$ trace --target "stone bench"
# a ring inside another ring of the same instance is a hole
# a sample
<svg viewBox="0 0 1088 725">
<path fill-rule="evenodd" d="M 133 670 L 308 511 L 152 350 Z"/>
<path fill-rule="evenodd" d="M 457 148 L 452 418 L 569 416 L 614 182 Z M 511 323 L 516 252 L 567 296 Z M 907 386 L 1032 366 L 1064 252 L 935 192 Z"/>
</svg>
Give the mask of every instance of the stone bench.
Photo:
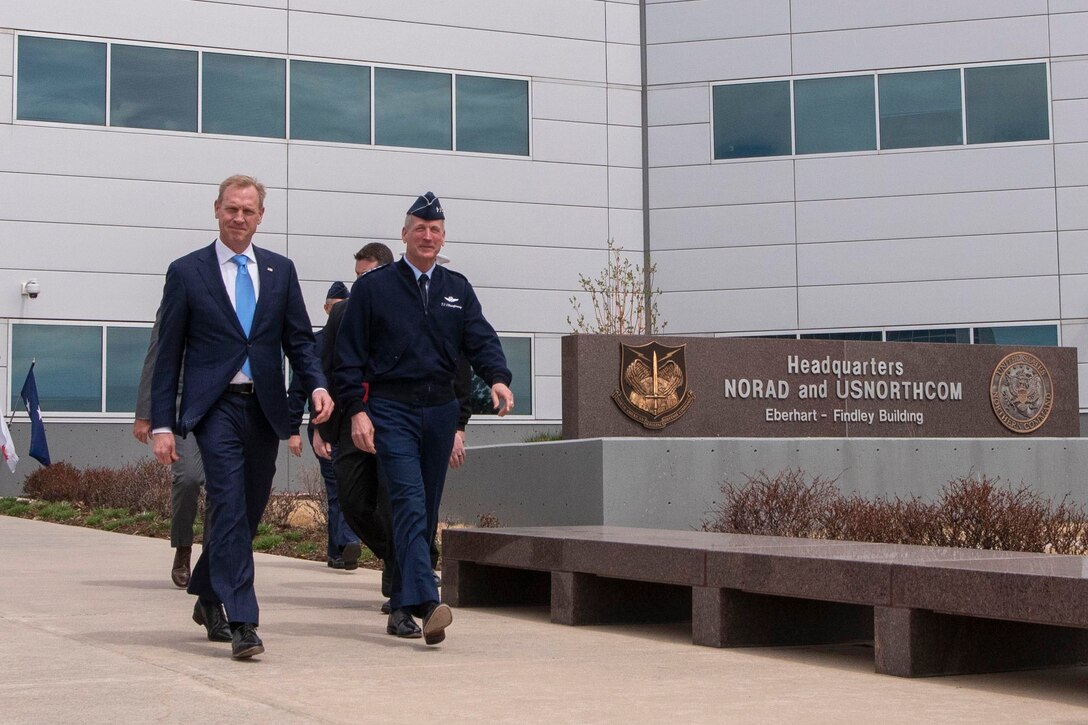
<svg viewBox="0 0 1088 725">
<path fill-rule="evenodd" d="M 995 671 L 1088 663 L 1088 559 L 1074 556 L 601 526 L 491 529 L 446 529 L 443 533 L 443 599 L 453 607 L 549 605 L 553 622 L 571 625 L 635 622 L 691 621 L 693 643 L 716 647 L 825 644 L 873 641 L 876 672 L 907 677 Z"/>
</svg>

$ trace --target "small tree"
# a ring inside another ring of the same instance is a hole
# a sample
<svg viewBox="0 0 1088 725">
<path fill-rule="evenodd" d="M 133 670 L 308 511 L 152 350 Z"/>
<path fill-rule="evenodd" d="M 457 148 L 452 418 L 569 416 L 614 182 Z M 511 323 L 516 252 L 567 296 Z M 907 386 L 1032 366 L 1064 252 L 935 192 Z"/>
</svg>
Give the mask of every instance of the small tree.
<svg viewBox="0 0 1088 725">
<path fill-rule="evenodd" d="M 654 334 L 663 330 L 667 323 L 660 322 L 656 298 L 662 291 L 653 287 L 653 278 L 656 271 L 656 264 L 652 264 L 644 270 L 641 265 L 634 264 L 621 254 L 623 247 L 616 245 L 611 238 L 607 243 L 608 261 L 598 278 L 592 279 L 579 273 L 579 285 L 583 291 L 589 294 L 593 313 L 592 321 L 587 318 L 576 295 L 569 298 L 575 314 L 566 318 L 575 333 L 626 334 Z"/>
</svg>

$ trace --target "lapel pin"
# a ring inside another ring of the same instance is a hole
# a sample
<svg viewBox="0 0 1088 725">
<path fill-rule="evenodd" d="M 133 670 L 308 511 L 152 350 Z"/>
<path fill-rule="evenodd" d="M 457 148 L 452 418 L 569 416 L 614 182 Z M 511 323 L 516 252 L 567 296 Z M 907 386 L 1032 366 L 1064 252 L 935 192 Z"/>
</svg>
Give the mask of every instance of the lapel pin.
<svg viewBox="0 0 1088 725">
<path fill-rule="evenodd" d="M 271 273 L 272 271 L 273 273 L 273 268 L 271 267 L 266 267 L 267 271 Z"/>
</svg>

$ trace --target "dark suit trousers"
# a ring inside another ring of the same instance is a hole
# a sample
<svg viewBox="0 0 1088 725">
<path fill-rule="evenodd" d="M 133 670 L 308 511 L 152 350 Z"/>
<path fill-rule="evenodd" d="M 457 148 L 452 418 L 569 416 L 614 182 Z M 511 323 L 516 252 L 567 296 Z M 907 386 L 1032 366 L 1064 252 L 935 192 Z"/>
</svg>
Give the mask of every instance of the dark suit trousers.
<svg viewBox="0 0 1088 725">
<path fill-rule="evenodd" d="M 188 591 L 209 603 L 222 602 L 225 606 L 229 621 L 259 623 L 259 610 L 255 592 L 252 542 L 269 497 L 276 468 L 278 437 L 269 424 L 255 395 L 225 393 L 212 407 L 194 431 L 203 459 L 206 481 L 206 525 L 202 553 L 193 569 Z"/>
<path fill-rule="evenodd" d="M 372 397 L 369 402 L 370 417 L 375 427 L 375 442 L 380 465 L 387 478 L 392 511 L 394 548 L 401 577 L 401 587 L 392 591 L 391 606 L 395 609 L 412 607 L 439 599 L 432 573 L 430 547 L 437 524 L 440 503 L 460 407 L 457 399 L 438 406 L 421 406 Z"/>
</svg>

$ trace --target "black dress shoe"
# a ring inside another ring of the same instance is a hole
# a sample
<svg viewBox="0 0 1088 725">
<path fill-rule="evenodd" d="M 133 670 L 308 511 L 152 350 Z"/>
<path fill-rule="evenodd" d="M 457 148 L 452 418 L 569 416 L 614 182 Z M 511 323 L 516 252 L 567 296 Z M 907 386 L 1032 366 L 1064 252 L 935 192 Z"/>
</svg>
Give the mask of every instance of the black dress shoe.
<svg viewBox="0 0 1088 725">
<path fill-rule="evenodd" d="M 387 624 L 387 634 L 405 638 L 418 638 L 422 636 L 421 630 L 407 609 L 402 608 L 390 612 Z"/>
<path fill-rule="evenodd" d="M 361 553 L 361 545 L 356 541 L 355 543 L 350 543 L 344 546 L 341 553 L 341 558 L 344 570 L 354 570 L 358 568 L 358 564 Z"/>
<path fill-rule="evenodd" d="M 251 623 L 242 623 L 232 630 L 232 658 L 237 659 L 249 658 L 264 652 L 263 642 L 256 633 L 256 625 Z"/>
<path fill-rule="evenodd" d="M 345 568 L 344 561 L 339 557 L 334 558 L 330 557 L 327 557 L 327 566 L 330 568 L 341 570 Z"/>
<path fill-rule="evenodd" d="M 452 610 L 447 604 L 435 602 L 428 602 L 422 606 L 422 615 L 423 621 L 422 632 L 426 644 L 433 645 L 442 642 L 445 638 L 445 630 L 452 622 Z"/>
<path fill-rule="evenodd" d="M 228 642 L 232 641 L 231 633 L 223 604 L 205 604 L 198 598 L 195 604 L 192 617 L 194 622 L 205 627 L 209 641 Z"/>
<path fill-rule="evenodd" d="M 385 600 L 382 604 L 380 608 L 381 614 L 388 615 L 391 611 L 391 600 Z"/>
</svg>

